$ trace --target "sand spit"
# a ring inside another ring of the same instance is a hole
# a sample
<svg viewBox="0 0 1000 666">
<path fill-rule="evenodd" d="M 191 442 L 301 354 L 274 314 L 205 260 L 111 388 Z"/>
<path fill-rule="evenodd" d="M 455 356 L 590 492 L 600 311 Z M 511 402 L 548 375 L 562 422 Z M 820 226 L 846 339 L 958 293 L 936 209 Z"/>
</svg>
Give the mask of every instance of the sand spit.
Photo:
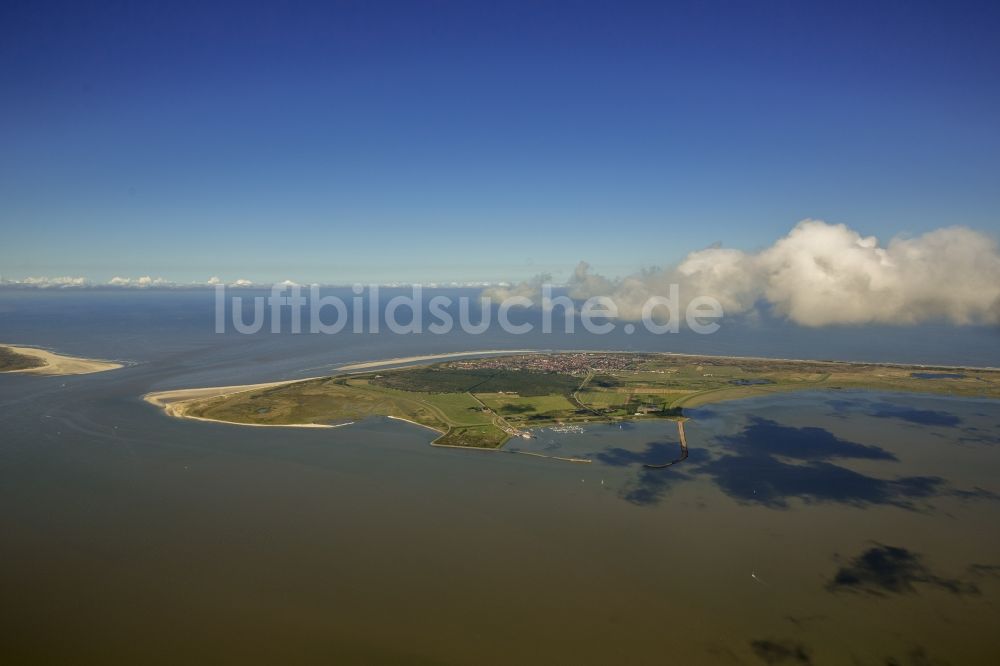
<svg viewBox="0 0 1000 666">
<path fill-rule="evenodd" d="M 44 365 L 38 367 L 5 371 L 8 372 L 27 373 L 45 375 L 75 375 L 97 373 L 122 368 L 123 364 L 104 360 L 80 358 L 58 354 L 38 348 L 2 344 L 1 346 L 21 355 L 34 357 L 42 361 Z"/>
</svg>

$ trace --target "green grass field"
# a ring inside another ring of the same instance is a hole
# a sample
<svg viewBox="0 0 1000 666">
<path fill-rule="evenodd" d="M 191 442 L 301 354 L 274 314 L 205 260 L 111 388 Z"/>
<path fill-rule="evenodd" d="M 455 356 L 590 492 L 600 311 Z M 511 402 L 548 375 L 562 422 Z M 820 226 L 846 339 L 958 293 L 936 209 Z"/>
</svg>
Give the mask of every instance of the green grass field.
<svg viewBox="0 0 1000 666">
<path fill-rule="evenodd" d="M 380 385 L 410 391 L 431 393 L 440 392 L 471 392 L 475 393 L 512 392 L 524 396 L 546 396 L 554 393 L 571 392 L 579 385 L 581 380 L 564 374 L 521 371 L 509 371 L 490 369 L 466 369 L 450 368 L 446 363 L 423 367 L 384 372 L 372 378 L 373 382 Z"/>
<path fill-rule="evenodd" d="M 536 396 L 521 396 L 516 394 L 476 393 L 476 397 L 494 411 L 504 416 L 513 416 L 551 412 L 568 411 L 574 411 L 576 408 L 565 395 L 555 394 Z"/>
</svg>

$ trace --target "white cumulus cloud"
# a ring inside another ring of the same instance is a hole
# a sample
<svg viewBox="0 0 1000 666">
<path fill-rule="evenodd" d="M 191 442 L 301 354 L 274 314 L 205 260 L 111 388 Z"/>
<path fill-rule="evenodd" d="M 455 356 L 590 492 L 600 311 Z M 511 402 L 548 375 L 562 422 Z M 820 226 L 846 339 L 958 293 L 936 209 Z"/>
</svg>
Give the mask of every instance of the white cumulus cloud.
<svg viewBox="0 0 1000 666">
<path fill-rule="evenodd" d="M 84 277 L 62 276 L 54 277 L 40 276 L 38 277 L 28 277 L 18 280 L 4 280 L 3 283 L 15 286 L 27 286 L 41 288 L 58 288 L 85 287 L 91 284 L 89 280 Z"/>
<path fill-rule="evenodd" d="M 670 284 L 679 284 L 682 306 L 697 296 L 712 296 L 720 302 L 727 314 L 750 313 L 763 304 L 777 314 L 802 325 L 815 327 L 842 324 L 910 324 L 941 319 L 957 324 L 1000 323 L 1000 251 L 994 238 L 965 227 L 942 228 L 916 237 L 896 237 L 883 246 L 874 236 L 864 236 L 842 224 L 831 224 L 818 220 L 804 220 L 766 249 L 756 252 L 714 247 L 694 252 L 673 268 L 648 270 L 621 279 L 609 279 L 592 273 L 588 264 L 581 261 L 568 285 L 571 297 L 611 296 L 615 301 L 622 319 L 639 319 L 644 302 L 652 296 L 668 296 Z M 537 279 L 508 289 L 488 291 L 489 296 L 527 295 L 537 300 L 541 282 Z"/>
<path fill-rule="evenodd" d="M 169 287 L 176 286 L 176 283 L 159 277 L 155 278 L 147 275 L 135 278 L 116 276 L 109 280 L 107 284 L 110 286 L 119 287 L 143 288 L 158 287 Z"/>
</svg>

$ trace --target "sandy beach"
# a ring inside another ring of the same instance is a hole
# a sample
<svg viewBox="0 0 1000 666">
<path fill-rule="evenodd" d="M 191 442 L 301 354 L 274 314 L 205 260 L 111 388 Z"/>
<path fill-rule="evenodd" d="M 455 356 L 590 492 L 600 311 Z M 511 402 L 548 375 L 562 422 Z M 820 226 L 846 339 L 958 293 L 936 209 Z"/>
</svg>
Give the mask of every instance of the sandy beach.
<svg viewBox="0 0 1000 666">
<path fill-rule="evenodd" d="M 14 352 L 26 356 L 30 356 L 43 361 L 44 365 L 33 368 L 5 371 L 8 372 L 27 373 L 45 375 L 75 375 L 97 373 L 122 368 L 123 364 L 104 360 L 80 358 L 63 355 L 37 348 L 0 344 Z"/>
</svg>

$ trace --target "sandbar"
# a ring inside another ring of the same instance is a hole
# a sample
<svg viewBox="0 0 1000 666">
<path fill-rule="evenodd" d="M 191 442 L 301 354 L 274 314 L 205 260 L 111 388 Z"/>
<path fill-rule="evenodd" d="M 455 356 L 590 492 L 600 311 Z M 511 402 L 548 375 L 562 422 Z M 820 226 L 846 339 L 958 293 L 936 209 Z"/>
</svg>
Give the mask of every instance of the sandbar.
<svg viewBox="0 0 1000 666">
<path fill-rule="evenodd" d="M 1 346 L 6 348 L 15 353 L 36 358 L 45 364 L 37 367 L 3 371 L 7 372 L 27 373 L 43 375 L 72 375 L 89 374 L 117 369 L 123 367 L 123 364 L 105 360 L 83 358 L 68 356 L 33 347 L 18 346 L 2 344 Z"/>
</svg>

